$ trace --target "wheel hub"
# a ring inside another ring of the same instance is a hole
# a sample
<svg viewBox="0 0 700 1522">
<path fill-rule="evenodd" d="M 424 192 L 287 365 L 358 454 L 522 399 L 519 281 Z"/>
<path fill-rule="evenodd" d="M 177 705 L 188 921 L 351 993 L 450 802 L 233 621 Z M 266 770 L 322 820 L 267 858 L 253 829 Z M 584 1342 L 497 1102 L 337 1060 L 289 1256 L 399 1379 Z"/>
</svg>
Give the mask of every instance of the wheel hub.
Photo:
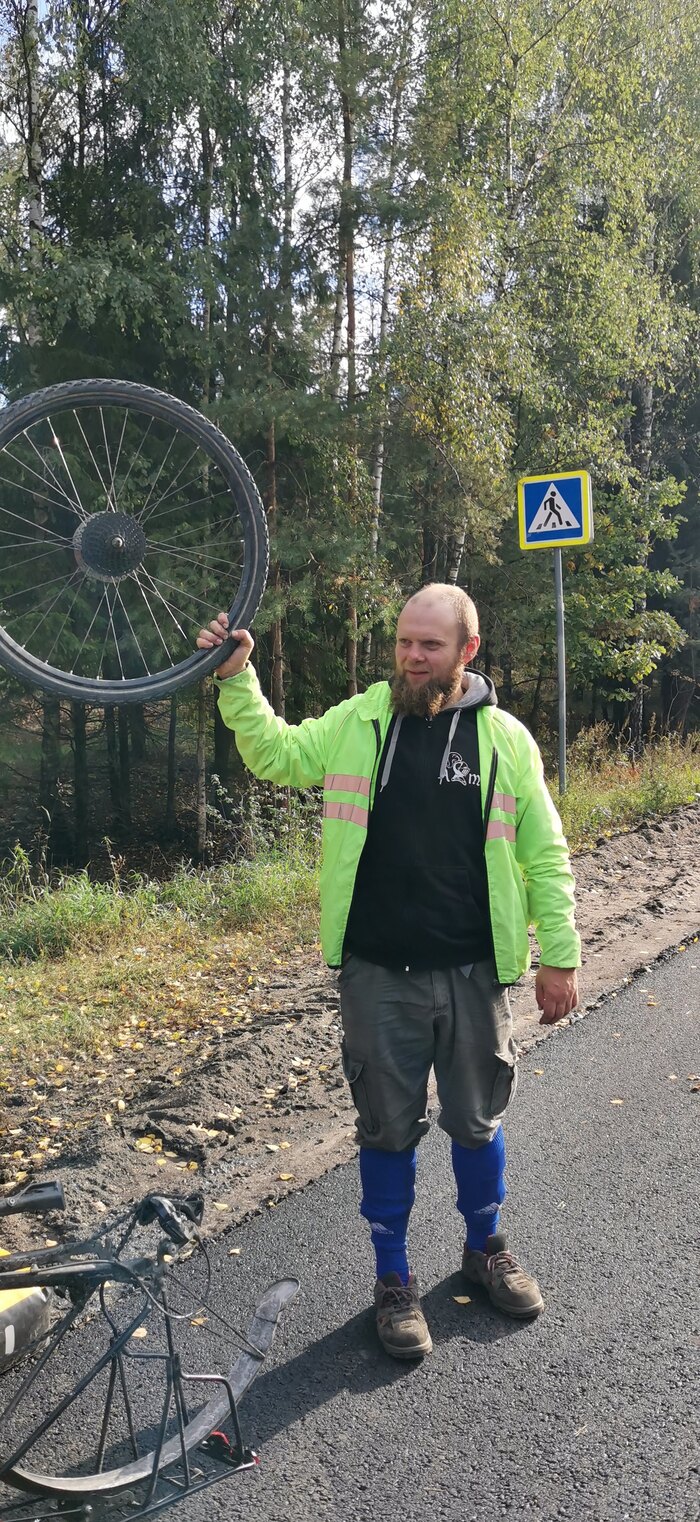
<svg viewBox="0 0 700 1522">
<path fill-rule="evenodd" d="M 103 511 L 92 516 L 79 524 L 72 541 L 76 560 L 81 569 L 92 579 L 107 582 L 116 582 L 127 576 L 141 564 L 146 550 L 147 542 L 145 533 L 140 523 L 133 517 L 122 512 Z"/>
</svg>

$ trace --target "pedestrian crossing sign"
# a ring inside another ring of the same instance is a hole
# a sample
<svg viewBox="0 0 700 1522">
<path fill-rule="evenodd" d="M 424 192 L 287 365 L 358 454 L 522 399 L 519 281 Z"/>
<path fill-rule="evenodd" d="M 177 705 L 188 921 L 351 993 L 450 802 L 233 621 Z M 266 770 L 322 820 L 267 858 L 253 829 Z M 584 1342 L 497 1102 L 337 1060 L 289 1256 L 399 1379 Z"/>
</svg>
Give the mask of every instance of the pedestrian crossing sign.
<svg viewBox="0 0 700 1522">
<path fill-rule="evenodd" d="M 520 545 L 522 549 L 547 548 L 582 545 L 590 542 L 594 536 L 591 478 L 587 471 L 576 471 L 524 477 L 518 481 L 518 502 Z"/>
</svg>

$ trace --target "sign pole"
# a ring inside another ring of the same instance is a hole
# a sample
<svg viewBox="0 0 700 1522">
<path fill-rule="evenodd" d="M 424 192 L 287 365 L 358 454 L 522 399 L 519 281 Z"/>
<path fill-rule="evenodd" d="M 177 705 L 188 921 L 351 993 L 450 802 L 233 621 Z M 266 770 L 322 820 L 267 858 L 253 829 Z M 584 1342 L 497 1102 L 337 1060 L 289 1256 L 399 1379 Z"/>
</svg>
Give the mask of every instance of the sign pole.
<svg viewBox="0 0 700 1522">
<path fill-rule="evenodd" d="M 559 790 L 561 796 L 565 793 L 567 782 L 565 626 L 561 548 L 586 545 L 593 540 L 594 534 L 591 478 L 585 469 L 520 477 L 517 488 L 520 548 L 526 551 L 551 548 L 554 552 L 557 643 L 558 693 Z"/>
<path fill-rule="evenodd" d="M 559 793 L 563 796 L 566 790 L 567 742 L 566 719 L 567 715 L 566 700 L 566 667 L 563 581 L 561 547 L 554 548 L 554 571 L 556 602 L 558 689 Z"/>
</svg>

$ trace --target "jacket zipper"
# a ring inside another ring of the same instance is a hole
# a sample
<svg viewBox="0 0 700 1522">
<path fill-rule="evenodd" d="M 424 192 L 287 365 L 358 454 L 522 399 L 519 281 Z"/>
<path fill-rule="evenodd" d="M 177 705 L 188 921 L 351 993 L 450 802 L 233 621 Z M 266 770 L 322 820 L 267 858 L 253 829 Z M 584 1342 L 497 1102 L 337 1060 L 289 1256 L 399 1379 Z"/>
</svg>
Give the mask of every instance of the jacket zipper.
<svg viewBox="0 0 700 1522">
<path fill-rule="evenodd" d="M 484 828 L 484 843 L 486 840 L 489 818 L 491 810 L 495 788 L 496 777 L 498 762 L 498 751 L 494 745 L 486 795 L 483 826 Z"/>
<path fill-rule="evenodd" d="M 374 763 L 370 780 L 370 798 L 368 801 L 368 815 L 371 811 L 373 804 L 373 798 L 374 790 L 372 786 L 375 779 L 375 773 L 380 758 L 381 750 L 381 729 L 379 720 L 375 718 L 371 721 L 374 732 L 376 751 Z"/>
</svg>

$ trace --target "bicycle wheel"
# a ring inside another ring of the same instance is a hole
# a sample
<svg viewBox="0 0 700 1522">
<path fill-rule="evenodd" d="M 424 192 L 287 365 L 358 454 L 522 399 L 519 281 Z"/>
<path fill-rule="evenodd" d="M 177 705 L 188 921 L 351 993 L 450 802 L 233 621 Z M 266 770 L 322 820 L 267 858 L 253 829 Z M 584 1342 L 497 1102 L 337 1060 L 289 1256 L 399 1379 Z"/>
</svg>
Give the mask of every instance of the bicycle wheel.
<svg viewBox="0 0 700 1522">
<path fill-rule="evenodd" d="M 226 651 L 193 652 L 197 629 L 220 609 L 227 608 L 232 627 L 249 626 L 260 603 L 267 575 L 268 542 L 265 512 L 252 477 L 236 449 L 213 424 L 181 401 L 148 387 L 123 381 L 87 380 L 52 386 L 7 407 L 0 419 L 0 662 L 18 677 L 62 698 L 100 704 L 155 701 L 216 669 Z"/>
<path fill-rule="evenodd" d="M 198 1454 L 196 1474 L 187 1457 L 234 1415 L 234 1438 L 241 1439 L 235 1407 L 256 1376 L 272 1343 L 281 1312 L 298 1291 L 298 1281 L 290 1278 L 271 1285 L 260 1300 L 243 1341 L 246 1345 L 227 1375 L 187 1374 L 185 1368 L 202 1354 L 200 1326 L 208 1317 L 186 1319 L 178 1350 L 169 1320 L 154 1313 L 154 1302 L 133 1293 L 114 1297 L 114 1285 L 105 1284 L 93 1313 L 67 1311 L 64 1331 L 43 1368 L 41 1362 L 18 1382 L 3 1416 L 3 1449 L 12 1451 L 0 1468 L 0 1483 L 50 1503 L 47 1517 L 71 1502 L 111 1501 L 129 1492 L 128 1516 L 135 1518 L 142 1514 L 136 1507 L 159 1509 L 168 1501 L 217 1481 L 236 1468 L 246 1467 L 250 1456 L 240 1440 L 219 1459 L 216 1454 Z M 0 1497 L 0 1518 L 14 1512 Z M 160 1481 L 166 1486 L 165 1496 L 158 1492 Z"/>
</svg>

